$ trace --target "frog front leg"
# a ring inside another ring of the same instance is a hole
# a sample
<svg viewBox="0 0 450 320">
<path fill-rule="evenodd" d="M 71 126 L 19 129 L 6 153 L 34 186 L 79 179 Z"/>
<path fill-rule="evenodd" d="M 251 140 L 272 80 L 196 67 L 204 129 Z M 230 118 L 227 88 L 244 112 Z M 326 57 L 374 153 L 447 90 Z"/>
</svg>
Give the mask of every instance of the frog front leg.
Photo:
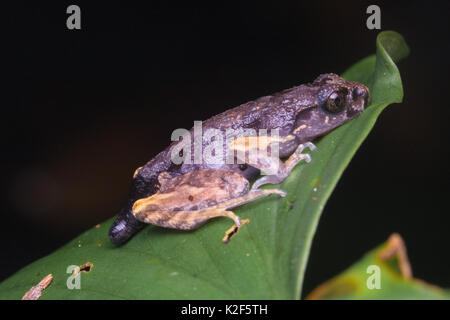
<svg viewBox="0 0 450 320">
<path fill-rule="evenodd" d="M 245 162 L 253 167 L 259 169 L 263 172 L 269 172 L 271 173 L 256 180 L 252 186 L 252 190 L 258 190 L 259 187 L 266 184 L 278 184 L 285 180 L 290 174 L 294 167 L 303 159 L 308 163 L 312 160 L 309 154 L 303 154 L 304 149 L 308 147 L 311 151 L 316 148 L 314 144 L 310 142 L 299 144 L 294 151 L 284 163 L 277 157 L 271 156 L 271 150 L 274 146 L 274 142 L 278 144 L 279 152 L 281 155 L 283 150 L 292 149 L 295 139 L 293 135 L 288 136 L 277 138 L 267 136 L 251 137 L 240 137 L 231 142 L 230 149 L 237 152 L 237 159 Z"/>
<path fill-rule="evenodd" d="M 233 212 L 227 209 L 234 208 L 268 195 L 273 194 L 278 194 L 283 197 L 287 194 L 283 191 L 278 189 L 272 189 L 268 190 L 259 190 L 251 191 L 239 197 L 230 199 L 202 210 L 183 210 L 179 211 L 175 210 L 161 210 L 161 208 L 154 210 L 156 203 L 162 203 L 168 198 L 164 193 L 156 194 L 150 197 L 138 200 L 133 207 L 133 214 L 137 220 L 147 223 L 162 227 L 183 230 L 193 230 L 198 228 L 204 224 L 207 220 L 217 217 L 228 217 L 234 221 L 234 225 L 226 231 L 222 241 L 227 244 L 231 239 L 240 229 L 243 225 L 249 222 L 249 219 L 242 219 Z"/>
</svg>

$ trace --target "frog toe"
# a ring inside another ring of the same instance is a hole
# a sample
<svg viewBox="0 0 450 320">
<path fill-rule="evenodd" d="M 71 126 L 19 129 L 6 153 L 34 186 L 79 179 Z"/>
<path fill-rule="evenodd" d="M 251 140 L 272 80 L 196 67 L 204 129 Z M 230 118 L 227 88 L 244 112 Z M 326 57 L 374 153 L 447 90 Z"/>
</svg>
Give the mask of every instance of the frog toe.
<svg viewBox="0 0 450 320">
<path fill-rule="evenodd" d="M 265 176 L 255 181 L 253 185 L 251 190 L 254 191 L 259 190 L 259 187 L 266 184 L 278 184 L 282 182 L 287 176 L 287 175 L 282 174 L 278 174 L 276 175 L 271 175 Z"/>
<path fill-rule="evenodd" d="M 250 221 L 250 219 L 243 219 L 237 218 L 235 224 L 229 229 L 225 232 L 225 236 L 223 237 L 222 241 L 224 244 L 228 244 L 231 240 L 231 238 L 235 236 L 239 231 L 242 226 Z"/>
</svg>

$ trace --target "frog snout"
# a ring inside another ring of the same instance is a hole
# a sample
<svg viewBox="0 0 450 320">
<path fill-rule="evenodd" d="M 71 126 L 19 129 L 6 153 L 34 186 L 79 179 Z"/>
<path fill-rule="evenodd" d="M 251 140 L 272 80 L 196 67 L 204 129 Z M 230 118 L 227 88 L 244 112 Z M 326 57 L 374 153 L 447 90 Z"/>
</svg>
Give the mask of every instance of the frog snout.
<svg viewBox="0 0 450 320">
<path fill-rule="evenodd" d="M 357 101 L 361 99 L 363 99 L 364 103 L 363 107 L 366 108 L 368 105 L 370 96 L 368 88 L 363 85 L 359 85 L 355 87 L 352 92 L 352 97 L 353 101 Z"/>
</svg>

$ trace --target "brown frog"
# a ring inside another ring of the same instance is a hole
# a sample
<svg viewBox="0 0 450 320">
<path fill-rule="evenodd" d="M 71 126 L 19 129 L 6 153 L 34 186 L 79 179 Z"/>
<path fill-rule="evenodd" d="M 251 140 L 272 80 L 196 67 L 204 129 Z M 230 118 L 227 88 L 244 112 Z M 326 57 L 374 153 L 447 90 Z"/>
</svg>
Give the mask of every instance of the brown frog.
<svg viewBox="0 0 450 320">
<path fill-rule="evenodd" d="M 173 156 L 174 150 L 179 150 L 181 141 L 176 141 L 141 168 L 136 170 L 128 200 L 109 231 L 110 239 L 117 244 L 124 243 L 148 223 L 164 227 L 187 230 L 198 228 L 209 219 L 220 216 L 225 216 L 234 220 L 234 226 L 227 231 L 223 241 L 227 242 L 248 220 L 241 220 L 230 209 L 270 194 L 286 195 L 284 191 L 277 189 L 258 189 L 264 184 L 278 184 L 288 177 L 291 171 L 301 160 L 310 161 L 309 155 L 301 152 L 306 148 L 314 149 L 312 141 L 359 115 L 368 104 L 369 92 L 365 86 L 356 82 L 347 81 L 334 74 L 323 74 L 310 83 L 257 99 L 226 111 L 203 122 L 202 126 L 203 130 L 214 129 L 227 135 L 228 129 L 264 129 L 267 134 L 250 136 L 240 136 L 230 142 L 225 138 L 223 145 L 233 151 L 234 162 L 210 163 L 206 161 L 194 161 L 194 153 L 186 154 L 183 163 L 174 163 Z M 250 190 L 248 181 L 259 175 L 261 171 L 271 173 L 256 180 Z M 259 149 L 262 144 L 267 147 L 268 153 L 258 153 L 251 158 L 256 145 Z M 213 143 L 211 139 L 201 139 L 202 147 L 206 148 Z M 273 157 L 274 144 L 277 148 L 277 157 Z M 189 133 L 195 142 L 194 128 Z M 268 134 L 276 130 L 277 135 Z M 279 159 L 288 158 L 285 162 Z"/>
</svg>

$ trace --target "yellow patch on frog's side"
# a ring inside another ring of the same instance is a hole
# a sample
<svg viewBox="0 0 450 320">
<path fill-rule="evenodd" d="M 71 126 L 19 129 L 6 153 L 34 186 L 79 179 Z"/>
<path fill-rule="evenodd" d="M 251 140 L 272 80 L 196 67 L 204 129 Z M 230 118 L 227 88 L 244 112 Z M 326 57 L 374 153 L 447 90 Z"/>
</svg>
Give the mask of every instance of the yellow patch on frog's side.
<svg viewBox="0 0 450 320">
<path fill-rule="evenodd" d="M 214 202 L 218 203 L 229 198 L 229 191 L 219 186 L 217 187 L 199 187 L 187 185 L 183 185 L 170 192 L 158 192 L 149 197 L 137 200 L 133 206 L 133 213 L 145 212 L 150 211 L 172 211 L 176 213 L 184 210 L 191 211 L 193 207 L 198 208 L 196 210 L 200 210 L 207 207 L 207 203 Z"/>
</svg>

